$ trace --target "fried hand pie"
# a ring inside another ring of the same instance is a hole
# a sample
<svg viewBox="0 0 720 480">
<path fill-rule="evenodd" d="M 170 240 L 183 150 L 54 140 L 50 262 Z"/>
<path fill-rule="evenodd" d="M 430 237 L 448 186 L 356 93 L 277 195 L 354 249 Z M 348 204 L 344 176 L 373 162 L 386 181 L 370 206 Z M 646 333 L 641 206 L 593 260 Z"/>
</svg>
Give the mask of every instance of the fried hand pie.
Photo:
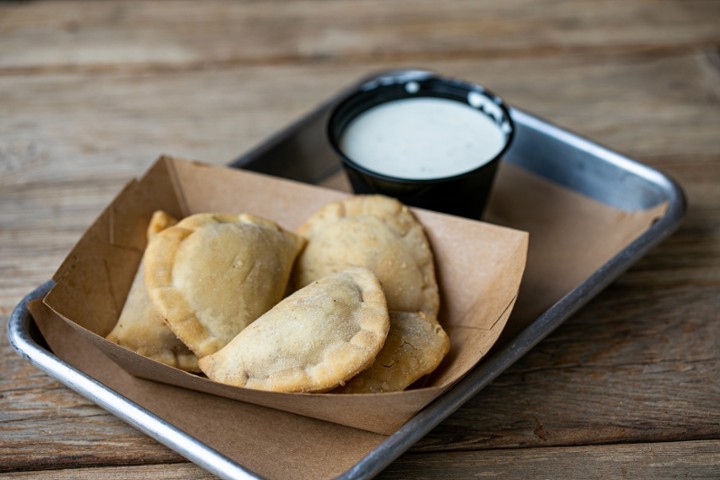
<svg viewBox="0 0 720 480">
<path fill-rule="evenodd" d="M 389 320 L 385 297 L 377 279 L 368 269 L 352 268 L 325 277 L 293 293 L 245 329 L 226 346 L 216 353 L 200 359 L 200 368 L 212 380 L 240 387 L 279 392 L 321 392 L 337 387 L 370 365 L 383 345 L 389 329 Z"/>
<path fill-rule="evenodd" d="M 337 389 L 335 393 L 378 393 L 400 391 L 405 389 L 417 380 L 435 370 L 449 351 L 450 343 L 448 336 L 436 319 L 421 312 L 390 312 L 390 328 L 386 342 L 372 366 L 351 379 L 344 387 Z"/>
<path fill-rule="evenodd" d="M 199 357 L 211 354 L 223 347 L 236 335 L 280 300 L 286 289 L 294 260 L 304 244 L 302 238 L 282 228 L 272 221 L 248 214 L 233 215 L 204 213 L 189 216 L 174 226 L 159 233 L 148 246 L 145 261 L 145 279 L 153 304 L 176 335 Z"/>
<path fill-rule="evenodd" d="M 439 306 L 439 295 L 431 249 L 423 228 L 406 206 L 394 199 L 378 195 L 360 195 L 326 205 L 309 218 L 296 232 L 308 239 L 308 244 L 298 259 L 294 281 L 295 288 L 299 288 L 327 275 L 352 266 L 360 266 L 370 269 L 378 278 L 383 288 L 390 311 L 422 312 L 437 317 Z"/>
</svg>

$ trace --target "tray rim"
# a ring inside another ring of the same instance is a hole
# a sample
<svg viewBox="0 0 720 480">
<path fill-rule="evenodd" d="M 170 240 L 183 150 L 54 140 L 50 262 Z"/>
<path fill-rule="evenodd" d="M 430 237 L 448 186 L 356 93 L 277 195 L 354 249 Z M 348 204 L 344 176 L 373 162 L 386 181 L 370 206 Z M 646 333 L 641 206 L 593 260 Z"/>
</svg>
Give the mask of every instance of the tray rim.
<svg viewBox="0 0 720 480">
<path fill-rule="evenodd" d="M 445 393 L 427 406 L 338 478 L 348 480 L 375 476 L 431 430 L 496 378 L 650 250 L 674 232 L 681 223 L 687 209 L 686 198 L 681 186 L 666 174 L 520 109 L 511 107 L 511 112 L 538 129 L 551 132 L 568 143 L 624 170 L 641 177 L 661 189 L 668 204 L 665 214 L 639 236 L 548 309 L 517 335 L 500 348 L 492 351 L 482 362 Z M 16 305 L 8 321 L 7 334 L 11 346 L 22 358 L 73 390 L 204 469 L 224 479 L 259 479 L 263 478 L 90 376 L 66 363 L 36 341 L 31 334 L 34 322 L 27 306 L 29 302 L 45 295 L 54 283 L 50 279 L 30 292 Z M 228 166 L 237 166 L 284 140 L 292 131 L 323 112 L 339 98 L 351 90 L 351 86 L 252 149 Z M 394 70 L 411 74 L 433 73 L 422 70 Z M 389 72 L 367 76 L 361 83 Z"/>
<path fill-rule="evenodd" d="M 30 301 L 43 298 L 54 284 L 54 280 L 48 280 L 26 295 L 17 305 L 12 312 L 8 322 L 7 334 L 10 345 L 21 357 L 37 368 L 43 371 L 77 393 L 113 414 L 167 447 L 172 449 L 202 468 L 222 478 L 231 479 L 262 479 L 262 478 L 183 431 L 161 417 L 151 412 L 84 372 L 68 364 L 36 341 L 30 331 L 35 325 L 28 307 Z"/>
</svg>

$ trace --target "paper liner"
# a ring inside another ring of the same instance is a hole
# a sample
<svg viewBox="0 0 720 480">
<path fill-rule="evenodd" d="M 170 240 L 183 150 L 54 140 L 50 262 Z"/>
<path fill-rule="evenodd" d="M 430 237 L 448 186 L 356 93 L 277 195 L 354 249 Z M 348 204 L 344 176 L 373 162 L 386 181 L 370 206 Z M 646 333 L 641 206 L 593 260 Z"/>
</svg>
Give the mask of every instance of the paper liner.
<svg viewBox="0 0 720 480">
<path fill-rule="evenodd" d="M 55 275 L 56 285 L 45 298 L 45 304 L 97 348 L 131 374 L 164 383 L 383 434 L 390 434 L 469 371 L 488 351 L 500 335 L 515 302 L 526 262 L 528 235 L 522 231 L 417 209 L 413 210 L 427 232 L 434 254 L 441 295 L 440 321 L 451 339 L 451 351 L 439 368 L 422 387 L 399 392 L 380 394 L 292 394 L 258 391 L 224 385 L 149 360 L 104 339 L 116 323 L 144 250 L 146 225 L 153 211 L 162 209 L 178 217 L 200 212 L 250 213 L 271 219 L 292 231 L 323 205 L 347 195 L 339 192 L 263 175 L 162 156 L 140 180 L 130 182 L 82 237 Z"/>
</svg>

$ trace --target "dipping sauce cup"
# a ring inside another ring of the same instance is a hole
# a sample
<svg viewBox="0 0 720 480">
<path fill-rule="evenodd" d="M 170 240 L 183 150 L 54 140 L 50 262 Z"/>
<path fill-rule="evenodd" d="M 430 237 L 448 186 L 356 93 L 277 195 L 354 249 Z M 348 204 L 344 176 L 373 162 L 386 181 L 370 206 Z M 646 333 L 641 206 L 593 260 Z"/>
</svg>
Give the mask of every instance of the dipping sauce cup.
<svg viewBox="0 0 720 480">
<path fill-rule="evenodd" d="M 358 194 L 377 193 L 394 197 L 409 205 L 476 219 L 480 218 L 488 199 L 499 162 L 511 143 L 514 133 L 514 124 L 502 100 L 479 85 L 431 74 L 399 74 L 382 76 L 362 86 L 339 103 L 330 115 L 327 131 L 329 142 L 341 159 L 354 192 Z"/>
</svg>

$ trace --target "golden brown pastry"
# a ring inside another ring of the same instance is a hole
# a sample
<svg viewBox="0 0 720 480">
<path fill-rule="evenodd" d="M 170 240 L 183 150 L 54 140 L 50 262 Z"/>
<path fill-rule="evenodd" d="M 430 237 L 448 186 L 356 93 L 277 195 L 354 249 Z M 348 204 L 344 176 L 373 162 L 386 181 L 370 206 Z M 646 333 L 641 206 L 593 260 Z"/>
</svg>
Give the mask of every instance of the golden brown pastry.
<svg viewBox="0 0 720 480">
<path fill-rule="evenodd" d="M 197 358 L 175 335 L 165 323 L 162 317 L 154 308 L 147 291 L 144 280 L 143 269 L 144 262 L 142 260 L 117 323 L 106 339 L 144 356 L 174 367 L 193 372 L 199 372 Z M 156 211 L 151 218 L 147 230 L 147 236 L 149 241 L 159 232 L 177 222 L 173 217 L 161 211 Z"/>
<path fill-rule="evenodd" d="M 189 216 L 176 225 L 161 232 L 148 246 L 145 262 L 145 280 L 153 303 L 175 334 L 199 357 L 211 354 L 223 347 L 237 334 L 277 303 L 285 292 L 294 260 L 305 242 L 302 238 L 285 230 L 272 221 L 248 214 L 233 215 L 204 213 Z"/>
<path fill-rule="evenodd" d="M 402 391 L 420 378 L 434 371 L 451 348 L 449 338 L 436 319 L 421 312 L 390 312 L 390 329 L 384 347 L 379 353 L 373 365 L 348 381 L 346 385 L 336 390 L 336 393 L 376 393 Z"/>
<path fill-rule="evenodd" d="M 210 379 L 231 385 L 262 390 L 286 392 L 311 392 L 326 391 L 338 386 L 371 364 L 383 345 L 389 329 L 389 319 L 384 295 L 377 279 L 368 269 L 352 268 L 325 277 L 292 294 L 241 332 L 226 346 L 215 354 L 201 358 L 200 367 Z"/>
<path fill-rule="evenodd" d="M 407 207 L 395 199 L 378 195 L 352 197 L 326 205 L 309 218 L 298 230 L 299 234 L 307 238 L 308 243 L 298 260 L 294 277 L 295 288 L 299 288 L 327 275 L 352 266 L 366 267 L 375 273 L 381 283 L 391 311 L 423 312 L 432 316 L 437 316 L 439 305 L 439 296 L 431 248 L 421 225 Z"/>
</svg>

